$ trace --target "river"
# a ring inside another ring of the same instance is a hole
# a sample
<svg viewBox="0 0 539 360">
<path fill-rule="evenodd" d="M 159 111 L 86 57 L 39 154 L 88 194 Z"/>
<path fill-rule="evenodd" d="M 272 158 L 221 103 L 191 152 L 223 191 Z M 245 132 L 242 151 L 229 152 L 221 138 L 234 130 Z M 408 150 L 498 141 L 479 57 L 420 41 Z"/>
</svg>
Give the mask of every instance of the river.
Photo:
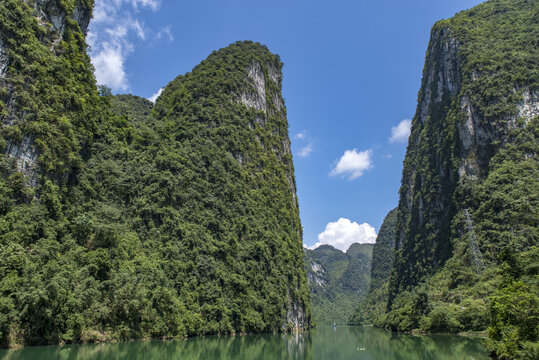
<svg viewBox="0 0 539 360">
<path fill-rule="evenodd" d="M 394 333 L 371 327 L 336 326 L 335 330 L 332 326 L 320 326 L 306 333 L 289 335 L 277 334 L 248 335 L 244 336 L 213 336 L 195 337 L 182 340 L 152 341 L 136 341 L 106 344 L 29 347 L 16 350 L 0 350 L 0 359 L 19 360 L 49 359 L 106 360 L 118 359 L 149 360 L 155 359 L 208 360 L 217 359 L 250 360 L 295 359 L 302 360 L 318 359 L 409 360 L 457 360 L 461 359 L 470 360 L 489 359 L 480 338 L 451 335 L 430 335 L 416 336 Z"/>
</svg>

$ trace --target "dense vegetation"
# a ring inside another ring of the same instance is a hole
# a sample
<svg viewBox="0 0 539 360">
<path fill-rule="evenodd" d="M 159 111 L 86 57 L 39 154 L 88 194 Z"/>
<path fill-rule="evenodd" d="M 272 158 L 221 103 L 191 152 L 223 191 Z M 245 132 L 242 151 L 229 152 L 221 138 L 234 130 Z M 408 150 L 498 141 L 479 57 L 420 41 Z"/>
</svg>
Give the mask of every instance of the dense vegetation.
<svg viewBox="0 0 539 360">
<path fill-rule="evenodd" d="M 457 331 L 489 329 L 489 348 L 494 356 L 505 359 L 524 358 L 537 358 L 538 324 L 537 310 L 538 284 L 537 252 L 539 217 L 538 117 L 522 111 L 523 105 L 536 106 L 539 81 L 538 17 L 539 6 L 536 1 L 492 0 L 460 13 L 451 19 L 438 22 L 433 28 L 425 65 L 417 112 L 413 120 L 412 129 L 404 165 L 396 228 L 396 257 L 390 280 L 387 310 L 380 323 L 395 330 Z M 472 131 L 471 140 L 466 137 Z"/>
<path fill-rule="evenodd" d="M 366 295 L 369 287 L 371 268 L 371 259 L 373 255 L 373 245 L 354 243 L 345 253 L 329 245 L 322 245 L 313 250 L 305 249 L 305 265 L 311 296 L 314 321 L 318 324 L 348 324 L 348 319 L 350 315 Z"/>
<path fill-rule="evenodd" d="M 2 152 L 0 166 L 0 346 L 224 333 L 275 331 L 310 325 L 310 302 L 303 262 L 301 233 L 285 109 L 280 91 L 281 61 L 261 44 L 239 42 L 214 53 L 189 73 L 169 83 L 154 108 L 147 100 L 132 96 L 112 96 L 107 88 L 96 89 L 83 35 L 76 23 L 66 17 L 63 38 L 56 42 L 55 33 L 36 19 L 34 9 L 24 2 L 8 0 L 0 3 L 0 33 L 9 50 L 8 78 L 2 80 Z M 11 142 L 16 143 L 25 137 L 31 137 L 39 153 L 37 172 L 17 171 L 17 159 L 4 152 Z M 259 63 L 264 75 L 267 109 L 251 109 L 238 100 L 240 94 L 255 91 L 246 69 L 254 63 Z M 58 8 L 70 15 L 76 1 L 58 1 Z M 36 172 L 38 178 L 34 187 L 28 177 Z"/>
<path fill-rule="evenodd" d="M 367 297 L 363 299 L 359 305 L 352 314 L 349 320 L 350 324 L 356 324 L 361 325 L 370 324 L 381 325 L 381 317 L 385 314 L 387 306 L 389 278 L 393 264 L 395 251 L 395 229 L 397 217 L 397 209 L 392 209 L 386 216 L 381 226 L 372 251 L 372 263 L 370 280 Z"/>
</svg>

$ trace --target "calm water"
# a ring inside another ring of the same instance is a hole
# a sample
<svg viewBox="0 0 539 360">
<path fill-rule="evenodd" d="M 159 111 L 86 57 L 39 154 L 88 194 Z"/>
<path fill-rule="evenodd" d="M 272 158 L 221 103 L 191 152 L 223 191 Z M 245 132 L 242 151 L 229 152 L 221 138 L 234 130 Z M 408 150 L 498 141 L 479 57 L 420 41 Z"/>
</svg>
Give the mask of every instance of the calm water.
<svg viewBox="0 0 539 360">
<path fill-rule="evenodd" d="M 96 359 L 100 360 L 119 359 L 180 359 L 184 360 L 239 359 L 251 360 L 260 359 L 362 359 L 366 360 L 375 359 L 389 360 L 394 359 L 428 360 L 489 359 L 480 339 L 447 335 L 415 336 L 396 334 L 370 327 L 356 327 L 338 326 L 334 331 L 333 327 L 321 326 L 309 333 L 294 335 L 269 335 L 225 336 L 219 337 L 213 336 L 190 338 L 185 340 L 133 342 L 92 345 L 77 345 L 60 347 L 30 347 L 14 351 L 0 350 L 0 359 L 83 359 Z"/>
</svg>

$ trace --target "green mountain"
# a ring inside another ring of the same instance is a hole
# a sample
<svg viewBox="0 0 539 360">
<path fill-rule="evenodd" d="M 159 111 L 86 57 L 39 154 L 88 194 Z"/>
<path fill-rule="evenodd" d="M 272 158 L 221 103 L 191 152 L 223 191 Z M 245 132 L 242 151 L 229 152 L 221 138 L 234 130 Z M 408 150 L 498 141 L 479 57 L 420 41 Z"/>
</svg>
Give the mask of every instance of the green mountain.
<svg viewBox="0 0 539 360">
<path fill-rule="evenodd" d="M 387 312 L 380 323 L 395 330 L 409 330 L 416 329 L 438 331 L 483 330 L 489 327 L 489 349 L 500 358 L 535 358 L 538 352 L 538 294 L 539 186 L 538 141 L 539 105 L 538 96 L 539 74 L 538 28 L 539 8 L 537 1 L 517 0 L 491 0 L 437 23 L 433 27 L 427 52 L 421 87 L 404 164 L 396 226 L 396 251 L 394 265 L 390 278 Z"/>
<path fill-rule="evenodd" d="M 380 324 L 380 319 L 385 313 L 389 294 L 388 291 L 389 280 L 393 265 L 395 253 L 395 231 L 397 216 L 397 209 L 393 209 L 386 216 L 381 226 L 372 251 L 372 262 L 370 280 L 367 297 L 362 300 L 359 306 L 353 313 L 349 321 L 352 324 L 364 325 L 367 324 Z"/>
<path fill-rule="evenodd" d="M 189 73 L 176 78 L 164 90 L 155 105 L 142 98 L 128 95 L 111 96 L 109 89 L 96 87 L 84 37 L 91 14 L 92 1 L 74 0 L 19 1 L 9 0 L 0 2 L 0 101 L 1 112 L 0 165 L 0 346 L 211 334 L 284 331 L 310 327 L 310 301 L 303 261 L 302 238 L 286 112 L 281 92 L 281 59 L 259 43 L 239 42 L 213 53 Z"/>
<path fill-rule="evenodd" d="M 366 296 L 369 287 L 371 268 L 371 259 L 373 255 L 373 245 L 354 243 L 345 253 L 329 245 L 322 245 L 313 250 L 304 249 L 305 257 L 305 267 L 311 295 L 312 307 L 314 321 L 319 324 L 348 324 L 348 319 L 353 310 L 357 308 L 362 299 Z"/>
</svg>

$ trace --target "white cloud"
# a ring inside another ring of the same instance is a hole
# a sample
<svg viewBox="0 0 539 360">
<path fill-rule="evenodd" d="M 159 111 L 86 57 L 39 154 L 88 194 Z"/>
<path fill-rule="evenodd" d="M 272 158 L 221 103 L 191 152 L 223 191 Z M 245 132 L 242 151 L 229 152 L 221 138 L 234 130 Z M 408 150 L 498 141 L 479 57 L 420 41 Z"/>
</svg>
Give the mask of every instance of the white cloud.
<svg viewBox="0 0 539 360">
<path fill-rule="evenodd" d="M 296 133 L 293 137 L 294 140 L 297 140 L 297 143 L 302 144 L 300 150 L 296 152 L 296 155 L 300 157 L 307 157 L 314 151 L 314 147 L 315 139 L 313 139 L 308 135 L 306 130 Z"/>
<path fill-rule="evenodd" d="M 90 56 L 95 69 L 96 82 L 109 86 L 114 90 L 128 91 L 129 84 L 125 66 L 126 59 L 135 50 L 137 42 L 153 39 L 158 40 L 166 36 L 171 42 L 173 38 L 168 26 L 157 32 L 145 27 L 143 23 L 136 17 L 141 8 L 147 8 L 153 11 L 157 11 L 161 5 L 161 0 L 96 0 L 93 20 L 91 21 L 88 42 L 92 50 Z"/>
<path fill-rule="evenodd" d="M 155 40 L 159 40 L 162 38 L 167 38 L 169 42 L 171 42 L 175 39 L 174 38 L 171 32 L 171 28 L 170 26 L 166 26 L 156 33 L 154 37 Z"/>
<path fill-rule="evenodd" d="M 148 98 L 151 102 L 155 103 L 156 100 L 161 94 L 163 90 L 163 88 L 160 88 L 158 91 Z"/>
<path fill-rule="evenodd" d="M 139 22 L 140 21 L 136 20 L 135 21 L 131 23 L 132 28 L 136 31 L 138 37 L 144 41 L 145 39 L 146 41 L 146 36 L 145 31 L 143 27 Z"/>
<path fill-rule="evenodd" d="M 306 138 L 307 135 L 306 130 L 304 130 L 294 135 L 294 139 L 298 139 L 302 140 Z"/>
<path fill-rule="evenodd" d="M 104 0 L 96 0 L 93 12 L 92 24 L 98 23 L 102 23 L 111 21 L 117 7 L 114 3 Z"/>
<path fill-rule="evenodd" d="M 351 180 L 355 179 L 363 175 L 364 172 L 372 167 L 372 150 L 367 150 L 359 152 L 356 148 L 352 150 L 346 150 L 343 155 L 338 161 L 335 167 L 331 170 L 330 175 L 331 176 L 341 175 L 343 177 L 348 176 L 348 179 Z"/>
<path fill-rule="evenodd" d="M 314 150 L 314 146 L 312 142 L 311 142 L 307 144 L 307 145 L 300 149 L 300 151 L 296 154 L 300 157 L 308 157 L 313 150 Z"/>
<path fill-rule="evenodd" d="M 310 249 L 313 249 L 321 245 L 326 244 L 330 245 L 342 251 L 347 251 L 350 246 L 354 243 L 358 243 L 363 244 L 367 243 L 371 244 L 375 243 L 376 237 L 377 236 L 375 228 L 367 223 L 359 224 L 348 219 L 344 218 L 341 218 L 337 221 L 328 223 L 324 231 L 318 235 L 318 242 Z"/>
<path fill-rule="evenodd" d="M 116 46 L 106 43 L 99 52 L 92 57 L 92 61 L 94 65 L 97 83 L 101 84 L 105 84 L 113 89 L 120 90 L 127 90 L 128 86 L 126 75 L 124 68 L 124 63 L 126 54 L 120 45 Z"/>
<path fill-rule="evenodd" d="M 403 142 L 407 141 L 407 140 L 410 135 L 411 127 L 411 120 L 407 119 L 404 119 L 406 120 L 402 120 L 397 126 L 391 128 L 391 136 L 389 140 L 391 143 L 398 142 Z"/>
<path fill-rule="evenodd" d="M 131 0 L 131 2 L 134 8 L 137 9 L 139 4 L 143 7 L 148 7 L 152 9 L 153 11 L 157 11 L 159 9 L 160 5 L 160 1 L 158 0 Z"/>
</svg>

